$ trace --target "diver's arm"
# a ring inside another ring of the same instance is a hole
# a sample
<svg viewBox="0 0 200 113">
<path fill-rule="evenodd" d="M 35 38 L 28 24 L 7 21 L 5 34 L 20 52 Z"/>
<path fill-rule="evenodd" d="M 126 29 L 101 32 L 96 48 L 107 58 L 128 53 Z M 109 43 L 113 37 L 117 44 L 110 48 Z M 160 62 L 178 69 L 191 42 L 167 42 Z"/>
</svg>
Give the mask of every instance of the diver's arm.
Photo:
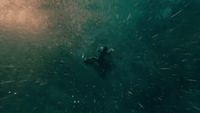
<svg viewBox="0 0 200 113">
<path fill-rule="evenodd" d="M 84 63 L 94 63 L 98 62 L 98 59 L 95 57 L 89 57 L 91 58 L 86 58 L 84 59 Z"/>
</svg>

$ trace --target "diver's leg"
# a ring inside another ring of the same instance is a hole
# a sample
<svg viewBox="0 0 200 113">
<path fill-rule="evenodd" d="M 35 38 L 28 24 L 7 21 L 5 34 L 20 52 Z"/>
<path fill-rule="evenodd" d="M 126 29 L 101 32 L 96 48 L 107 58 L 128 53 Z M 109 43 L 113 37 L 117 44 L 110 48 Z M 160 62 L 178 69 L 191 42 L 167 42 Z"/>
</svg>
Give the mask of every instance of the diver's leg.
<svg viewBox="0 0 200 113">
<path fill-rule="evenodd" d="M 99 72 L 99 74 L 102 79 L 106 79 L 107 73 L 106 71 L 101 69 Z"/>
</svg>

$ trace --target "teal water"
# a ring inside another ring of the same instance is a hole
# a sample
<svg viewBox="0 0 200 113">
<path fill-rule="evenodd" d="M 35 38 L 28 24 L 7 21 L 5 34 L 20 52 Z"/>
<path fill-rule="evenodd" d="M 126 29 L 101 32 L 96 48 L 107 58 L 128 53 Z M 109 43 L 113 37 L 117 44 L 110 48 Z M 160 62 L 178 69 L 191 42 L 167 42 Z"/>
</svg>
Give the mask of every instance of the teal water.
<svg viewBox="0 0 200 113">
<path fill-rule="evenodd" d="M 200 113 L 200 78 L 199 74 L 200 60 L 200 0 L 161 0 L 157 1 L 153 0 L 54 0 L 32 0 L 28 1 L 24 0 L 1 0 L 0 3 L 0 107 L 0 113 Z M 113 67 L 112 71 L 107 75 L 106 79 L 101 79 L 96 71 L 83 63 L 82 55 L 87 57 L 97 55 L 96 48 L 106 45 L 115 49 L 112 55 Z"/>
</svg>

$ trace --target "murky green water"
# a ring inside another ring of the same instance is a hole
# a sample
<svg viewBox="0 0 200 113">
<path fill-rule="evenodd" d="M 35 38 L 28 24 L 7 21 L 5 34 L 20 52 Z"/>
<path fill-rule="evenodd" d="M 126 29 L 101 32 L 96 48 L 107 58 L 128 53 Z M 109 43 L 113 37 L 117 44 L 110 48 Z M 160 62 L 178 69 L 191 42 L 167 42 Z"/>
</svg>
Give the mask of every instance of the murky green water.
<svg viewBox="0 0 200 113">
<path fill-rule="evenodd" d="M 199 0 L 160 0 L 158 1 L 150 0 L 54 0 L 1 0 L 0 3 L 0 107 L 0 113 L 200 113 L 200 78 L 199 74 L 200 60 L 200 4 Z M 83 55 L 87 57 L 97 55 L 96 48 L 106 45 L 115 49 L 112 55 L 113 66 L 111 72 L 107 75 L 106 79 L 102 79 L 94 69 L 84 64 L 82 57 Z"/>
</svg>

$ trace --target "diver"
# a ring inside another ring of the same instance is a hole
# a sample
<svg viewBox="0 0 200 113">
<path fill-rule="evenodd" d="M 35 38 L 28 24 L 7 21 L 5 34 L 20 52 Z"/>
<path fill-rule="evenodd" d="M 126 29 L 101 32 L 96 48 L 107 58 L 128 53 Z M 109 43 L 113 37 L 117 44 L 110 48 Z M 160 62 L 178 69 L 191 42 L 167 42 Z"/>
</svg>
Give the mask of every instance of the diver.
<svg viewBox="0 0 200 113">
<path fill-rule="evenodd" d="M 108 72 L 109 72 L 113 69 L 112 68 L 111 53 L 115 50 L 112 48 L 108 48 L 107 46 L 103 46 L 98 49 L 98 53 L 97 57 L 94 57 L 84 58 L 84 63 L 91 66 L 97 70 L 98 71 L 101 78 L 105 78 Z"/>
</svg>

